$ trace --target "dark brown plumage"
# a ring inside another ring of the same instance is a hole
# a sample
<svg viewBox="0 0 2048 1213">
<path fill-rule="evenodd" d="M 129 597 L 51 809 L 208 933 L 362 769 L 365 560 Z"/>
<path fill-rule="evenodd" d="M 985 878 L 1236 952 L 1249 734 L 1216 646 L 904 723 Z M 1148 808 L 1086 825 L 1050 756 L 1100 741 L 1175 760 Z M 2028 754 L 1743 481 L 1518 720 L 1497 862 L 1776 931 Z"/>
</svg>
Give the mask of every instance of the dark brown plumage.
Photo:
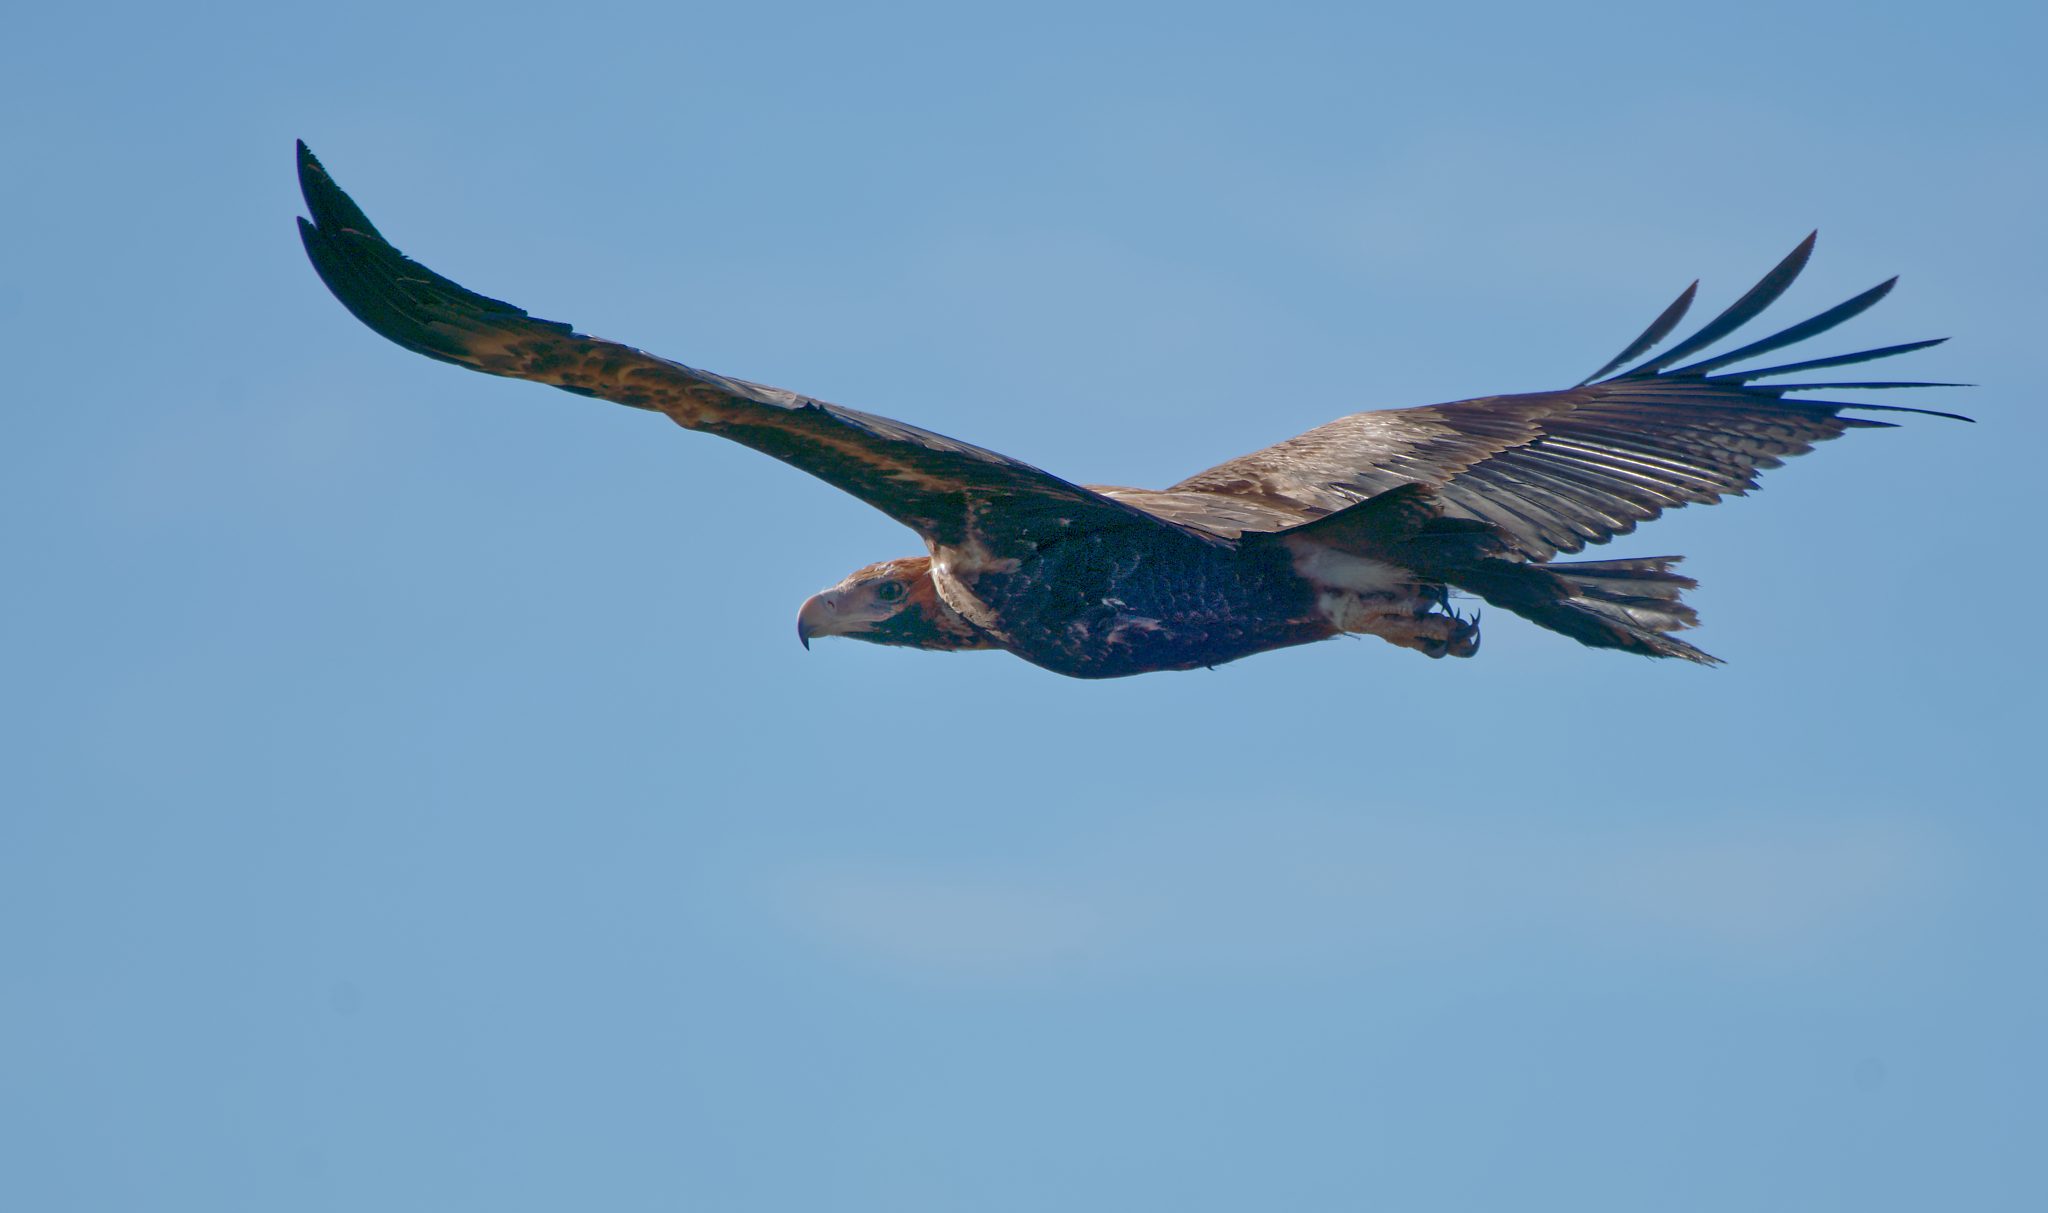
<svg viewBox="0 0 2048 1213">
<path fill-rule="evenodd" d="M 1705 662 L 1715 660 L 1671 635 L 1696 621 L 1679 595 L 1695 583 L 1670 570 L 1677 558 L 1555 562 L 1674 509 L 1748 491 L 1758 472 L 1851 429 L 1884 426 L 1841 410 L 1921 411 L 1788 395 L 1817 390 L 1950 386 L 1897 381 L 1772 384 L 1765 380 L 1901 354 L 1937 343 L 1931 340 L 1739 372 L 1722 369 L 1805 340 L 1860 314 L 1892 289 L 1889 281 L 1806 321 L 1723 354 L 1678 365 L 1738 330 L 1776 300 L 1806 264 L 1813 236 L 1700 331 L 1625 371 L 1674 332 L 1694 298 L 1696 283 L 1596 374 L 1573 388 L 1354 414 L 1197 474 L 1163 491 L 1076 485 L 1008 457 L 892 420 L 671 362 L 475 294 L 407 259 L 387 242 L 301 143 L 298 170 L 312 221 L 299 220 L 306 251 L 325 284 L 370 329 L 427 357 L 663 413 L 679 424 L 746 444 L 835 485 L 917 531 L 929 555 L 868 566 L 804 605 L 800 636 L 839 635 L 926 649 L 1002 648 L 1059 673 L 1094 678 L 1213 665 L 1269 649 L 1360 631 L 1436 656 L 1476 653 L 1479 629 L 1448 605 L 1455 587 L 1590 645 Z"/>
</svg>

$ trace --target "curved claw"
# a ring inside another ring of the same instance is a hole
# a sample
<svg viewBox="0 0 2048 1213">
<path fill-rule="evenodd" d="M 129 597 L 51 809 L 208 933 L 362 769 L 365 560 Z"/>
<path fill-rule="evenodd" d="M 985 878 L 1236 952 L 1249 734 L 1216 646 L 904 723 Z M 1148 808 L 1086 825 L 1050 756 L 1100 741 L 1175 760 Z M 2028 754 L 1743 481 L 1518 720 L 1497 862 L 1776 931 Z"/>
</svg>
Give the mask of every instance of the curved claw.
<svg viewBox="0 0 2048 1213">
<path fill-rule="evenodd" d="M 1479 651 L 1481 641 L 1480 626 L 1480 612 L 1475 610 L 1474 614 L 1468 619 L 1462 619 L 1453 614 L 1458 623 L 1450 638 L 1446 647 L 1447 655 L 1459 657 L 1471 657 Z"/>
</svg>

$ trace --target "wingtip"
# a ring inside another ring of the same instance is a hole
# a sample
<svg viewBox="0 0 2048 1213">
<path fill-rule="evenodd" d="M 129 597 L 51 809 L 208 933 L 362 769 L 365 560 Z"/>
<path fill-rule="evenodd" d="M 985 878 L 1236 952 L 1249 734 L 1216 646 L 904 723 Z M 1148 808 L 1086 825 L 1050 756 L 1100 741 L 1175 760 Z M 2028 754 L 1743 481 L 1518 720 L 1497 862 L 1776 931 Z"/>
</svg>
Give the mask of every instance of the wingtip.
<svg viewBox="0 0 2048 1213">
<path fill-rule="evenodd" d="M 1810 260 L 1816 245 L 1818 233 L 1817 228 L 1808 233 L 1777 265 L 1759 286 L 1768 292 L 1768 299 L 1772 302 L 1799 277 Z"/>
<path fill-rule="evenodd" d="M 361 209 L 338 184 L 301 139 L 298 143 L 298 175 L 302 196 L 315 226 L 324 232 L 352 231 L 379 241 L 384 239 Z"/>
<path fill-rule="evenodd" d="M 1665 338 L 1686 315 L 1695 299 L 1700 283 L 1696 278 L 1651 323 L 1642 333 L 1619 353 L 1575 386 L 1582 386 L 1601 379 L 1627 362 L 1649 351 Z"/>
<path fill-rule="evenodd" d="M 326 176 L 325 171 L 317 157 L 303 139 L 295 141 L 295 156 L 298 174 L 303 187 L 309 175 Z"/>
<path fill-rule="evenodd" d="M 1809 232 L 1806 236 L 1785 259 L 1780 269 L 1790 269 L 1792 277 L 1796 277 L 1810 258 L 1817 242 L 1818 232 L 1817 228 Z M 1790 277 L 1785 284 L 1789 285 Z"/>
<path fill-rule="evenodd" d="M 1655 374 L 1713 345 L 1742 327 L 1773 304 L 1801 274 L 1810 259 L 1818 234 L 1816 228 L 1753 286 L 1706 325 L 1671 348 L 1623 373 L 1623 378 Z M 1710 360 L 1687 369 L 1698 369 L 1709 364 Z"/>
<path fill-rule="evenodd" d="M 321 185 L 331 186 L 331 181 L 320 162 L 303 139 L 296 140 L 296 172 L 302 195 L 309 210 L 313 211 L 316 221 L 319 216 L 319 204 L 316 195 Z"/>
</svg>

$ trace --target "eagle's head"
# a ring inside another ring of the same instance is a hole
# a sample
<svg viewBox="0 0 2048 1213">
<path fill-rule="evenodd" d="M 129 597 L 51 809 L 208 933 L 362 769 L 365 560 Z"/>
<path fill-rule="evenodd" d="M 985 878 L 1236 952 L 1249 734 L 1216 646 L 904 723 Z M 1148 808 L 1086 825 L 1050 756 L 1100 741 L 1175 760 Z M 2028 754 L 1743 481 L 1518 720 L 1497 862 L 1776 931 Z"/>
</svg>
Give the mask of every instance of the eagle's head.
<svg viewBox="0 0 2048 1213">
<path fill-rule="evenodd" d="M 861 568 L 836 585 L 806 600 L 799 613 L 797 634 L 807 649 L 811 637 L 840 635 L 872 643 L 942 651 L 997 648 L 993 640 L 941 601 L 931 577 L 929 556 L 884 561 Z"/>
</svg>

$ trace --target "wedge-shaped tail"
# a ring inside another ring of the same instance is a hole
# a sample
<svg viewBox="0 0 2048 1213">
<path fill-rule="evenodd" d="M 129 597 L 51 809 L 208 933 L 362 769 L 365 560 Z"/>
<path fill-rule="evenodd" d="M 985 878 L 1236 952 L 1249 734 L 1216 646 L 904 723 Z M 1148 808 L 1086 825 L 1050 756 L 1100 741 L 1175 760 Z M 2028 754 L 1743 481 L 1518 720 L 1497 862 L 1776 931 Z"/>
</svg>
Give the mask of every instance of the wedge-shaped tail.
<svg viewBox="0 0 2048 1213">
<path fill-rule="evenodd" d="M 1698 583 L 1670 570 L 1682 558 L 1670 556 L 1622 560 L 1522 564 L 1497 560 L 1483 561 L 1459 572 L 1451 582 L 1494 605 L 1593 647 L 1612 648 L 1651 656 L 1680 658 L 1704 664 L 1719 664 L 1719 659 L 1669 634 L 1696 625 L 1697 613 L 1680 596 Z"/>
</svg>

